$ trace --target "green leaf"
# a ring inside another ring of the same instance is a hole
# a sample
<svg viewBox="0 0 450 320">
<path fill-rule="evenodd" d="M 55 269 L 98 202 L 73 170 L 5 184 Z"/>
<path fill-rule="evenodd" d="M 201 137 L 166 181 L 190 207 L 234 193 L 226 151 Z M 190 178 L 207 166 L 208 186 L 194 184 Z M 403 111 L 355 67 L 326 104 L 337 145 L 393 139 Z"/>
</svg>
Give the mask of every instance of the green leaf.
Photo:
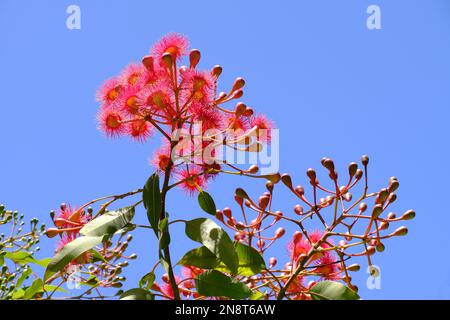
<svg viewBox="0 0 450 320">
<path fill-rule="evenodd" d="M 226 232 L 210 219 L 202 218 L 187 221 L 185 231 L 187 236 L 191 239 L 202 244 L 206 247 L 219 259 L 228 267 L 232 274 L 236 274 L 238 270 L 238 257 L 232 241 Z"/>
<path fill-rule="evenodd" d="M 129 224 L 133 218 L 135 213 L 135 207 L 126 207 L 117 210 L 108 212 L 87 223 L 80 231 L 81 234 L 87 236 L 96 237 L 108 235 L 112 235 L 119 230 L 120 230 Z"/>
<path fill-rule="evenodd" d="M 160 218 L 161 210 L 161 196 L 159 184 L 159 177 L 157 173 L 154 173 L 147 181 L 143 189 L 143 200 L 144 206 L 147 211 L 147 215 L 149 222 L 153 229 L 156 235 L 158 235 L 158 226 Z"/>
<path fill-rule="evenodd" d="M 0 267 L 4 265 L 4 254 L 6 254 L 6 252 L 2 251 L 0 251 Z"/>
<path fill-rule="evenodd" d="M 159 224 L 159 246 L 159 250 L 163 250 L 169 246 L 170 242 L 170 236 L 168 228 L 168 218 L 164 218 L 166 219 L 161 220 Z"/>
<path fill-rule="evenodd" d="M 153 295 L 146 290 L 145 290 L 141 288 L 134 288 L 122 293 L 119 299 L 122 300 L 154 300 Z"/>
<path fill-rule="evenodd" d="M 92 262 L 107 262 L 107 261 L 104 256 L 100 254 L 97 250 L 93 249 L 89 250 L 89 251 L 92 257 Z"/>
<path fill-rule="evenodd" d="M 6 252 L 4 256 L 4 257 L 9 259 L 16 263 L 20 264 L 24 264 L 31 263 L 44 267 L 46 267 L 51 259 L 49 258 L 39 260 L 34 258 L 30 253 L 22 251 L 18 251 L 20 252 Z"/>
<path fill-rule="evenodd" d="M 204 272 L 195 278 L 195 283 L 197 291 L 200 295 L 212 297 L 228 297 L 234 299 L 244 299 L 249 297 L 252 293 L 250 289 L 244 284 L 240 282 L 233 281 L 230 277 L 218 271 L 214 270 L 209 270 Z"/>
<path fill-rule="evenodd" d="M 149 272 L 140 279 L 139 283 L 139 287 L 143 289 L 149 290 L 152 286 L 155 280 L 155 276 L 153 272 Z"/>
<path fill-rule="evenodd" d="M 263 293 L 259 291 L 253 291 L 250 297 L 248 298 L 251 300 L 264 300 L 266 298 L 267 292 L 266 290 L 264 293 Z"/>
<path fill-rule="evenodd" d="M 343 284 L 339 282 L 331 281 L 320 281 L 311 288 L 309 292 L 314 300 L 359 300 L 360 298 L 358 294 Z"/>
<path fill-rule="evenodd" d="M 22 273 L 20 277 L 15 284 L 16 288 L 20 288 L 29 275 L 32 273 L 32 269 L 31 268 L 27 266 Z"/>
<path fill-rule="evenodd" d="M 213 269 L 219 266 L 220 261 L 209 249 L 204 246 L 191 250 L 182 257 L 178 263 L 178 265 L 187 266 L 192 266 L 197 267 L 203 269 Z"/>
<path fill-rule="evenodd" d="M 214 201 L 210 194 L 204 191 L 201 191 L 198 196 L 198 202 L 200 206 L 205 212 L 210 214 L 214 216 L 216 215 L 216 206 Z"/>
<path fill-rule="evenodd" d="M 44 281 L 57 272 L 62 270 L 67 264 L 78 257 L 85 252 L 102 243 L 103 237 L 96 237 L 86 236 L 77 238 L 62 248 L 52 259 L 50 263 L 49 263 L 45 272 Z"/>
<path fill-rule="evenodd" d="M 237 242 L 234 244 L 238 259 L 238 268 L 237 275 L 246 276 L 250 276 L 259 273 L 266 268 L 264 260 L 259 252 L 253 248 Z M 193 250 L 192 250 L 185 254 L 178 263 L 180 265 L 197 267 L 203 269 L 213 269 L 227 273 L 231 273 L 230 269 L 207 248 L 204 246 Z"/>
<path fill-rule="evenodd" d="M 44 286 L 43 288 L 44 282 L 42 281 L 43 280 L 39 278 L 35 280 L 34 280 L 30 287 L 28 287 L 25 291 L 23 296 L 22 299 L 27 300 L 31 299 L 37 294 L 44 292 Z"/>
</svg>

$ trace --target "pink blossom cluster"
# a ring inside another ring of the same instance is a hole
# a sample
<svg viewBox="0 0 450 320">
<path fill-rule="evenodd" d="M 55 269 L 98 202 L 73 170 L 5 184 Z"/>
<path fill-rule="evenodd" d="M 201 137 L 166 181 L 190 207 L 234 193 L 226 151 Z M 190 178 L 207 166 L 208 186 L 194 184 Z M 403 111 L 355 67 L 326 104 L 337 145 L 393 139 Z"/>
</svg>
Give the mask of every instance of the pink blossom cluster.
<svg viewBox="0 0 450 320">
<path fill-rule="evenodd" d="M 152 47 L 151 53 L 143 58 L 141 63 L 131 63 L 117 76 L 106 81 L 98 91 L 97 98 L 101 104 L 98 116 L 99 126 L 109 137 L 127 135 L 138 141 L 146 141 L 157 129 L 166 139 L 155 153 L 151 161 L 158 171 L 163 172 L 170 170 L 173 177 L 180 182 L 180 186 L 190 193 L 206 188 L 207 181 L 220 171 L 220 166 L 217 160 L 219 149 L 225 145 L 237 149 L 236 145 L 243 145 L 242 150 L 256 149 L 255 144 L 270 141 L 270 131 L 274 124 L 263 115 L 254 113 L 253 109 L 238 101 L 233 109 L 227 109 L 224 104 L 243 97 L 244 78 L 237 78 L 229 92 L 217 92 L 217 81 L 222 71 L 221 66 L 215 66 L 210 70 L 198 70 L 197 66 L 200 60 L 200 51 L 195 49 L 189 51 L 189 40 L 180 34 L 168 34 Z M 181 163 L 173 160 L 174 155 L 191 160 Z M 181 65 L 184 58 L 188 58 L 189 66 Z M 209 148 L 209 153 L 200 152 Z"/>
</svg>

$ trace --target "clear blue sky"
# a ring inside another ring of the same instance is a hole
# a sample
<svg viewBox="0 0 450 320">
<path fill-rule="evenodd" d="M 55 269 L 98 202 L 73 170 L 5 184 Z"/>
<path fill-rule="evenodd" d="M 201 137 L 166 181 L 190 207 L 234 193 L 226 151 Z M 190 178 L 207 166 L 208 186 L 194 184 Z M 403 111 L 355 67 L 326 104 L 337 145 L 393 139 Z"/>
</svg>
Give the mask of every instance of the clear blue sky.
<svg viewBox="0 0 450 320">
<path fill-rule="evenodd" d="M 127 139 L 113 141 L 105 139 L 96 128 L 96 112 L 95 91 L 103 80 L 115 74 L 131 60 L 138 61 L 161 36 L 170 31 L 185 33 L 203 54 L 202 66 L 209 68 L 217 63 L 225 67 L 220 87 L 227 89 L 236 76 L 243 76 L 247 81 L 245 101 L 274 119 L 281 131 L 281 171 L 291 173 L 299 183 L 306 184 L 305 170 L 310 166 L 319 167 L 322 156 L 332 157 L 343 173 L 348 162 L 358 160 L 361 154 L 370 154 L 371 185 L 374 191 L 384 186 L 390 176 L 396 175 L 401 183 L 395 208 L 400 213 L 413 207 L 417 212 L 417 218 L 409 223 L 409 237 L 389 240 L 386 252 L 375 256 L 374 261 L 382 270 L 382 290 L 365 289 L 365 269 L 355 276 L 363 298 L 450 298 L 450 255 L 446 247 L 450 217 L 447 206 L 450 171 L 449 158 L 450 72 L 450 4 L 447 0 L 397 1 L 336 0 L 322 1 L 248 1 L 172 1 L 170 5 L 162 1 L 53 1 L 0 0 L 0 71 L 1 113 L 0 201 L 30 217 L 35 216 L 49 222 L 48 212 L 63 202 L 79 205 L 99 196 L 127 191 L 141 186 L 152 172 L 147 160 L 159 142 L 159 138 L 145 144 L 130 143 Z M 139 231 L 133 248 L 141 257 L 128 269 L 129 287 L 137 285 L 138 274 L 146 273 L 156 258 L 155 243 L 150 232 Z M 253 181 L 223 177 L 209 188 L 220 208 L 232 204 L 233 189 L 239 185 L 253 191 L 263 192 L 263 186 Z M 202 215 L 195 201 L 181 198 L 181 193 L 175 192 L 169 198 L 169 211 L 173 217 L 190 218 Z M 379 4 L 382 14 L 382 31 L 366 29 L 366 8 L 371 4 Z M 66 7 L 71 4 L 80 5 L 82 15 L 81 30 L 67 30 L 66 25 Z M 174 260 L 194 245 L 179 231 L 172 241 Z M 279 195 L 280 208 L 286 212 L 297 203 L 288 193 Z M 41 256 L 49 256 L 54 248 L 52 241 L 43 241 Z M 137 221 L 144 223 L 146 219 L 142 210 L 137 213 Z"/>
</svg>

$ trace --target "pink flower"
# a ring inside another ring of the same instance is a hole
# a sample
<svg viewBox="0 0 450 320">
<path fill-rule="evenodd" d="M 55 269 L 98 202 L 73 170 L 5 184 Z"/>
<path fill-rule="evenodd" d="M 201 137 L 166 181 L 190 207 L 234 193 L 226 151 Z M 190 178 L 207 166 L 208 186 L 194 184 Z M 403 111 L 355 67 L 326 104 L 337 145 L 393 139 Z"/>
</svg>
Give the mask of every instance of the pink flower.
<svg viewBox="0 0 450 320">
<path fill-rule="evenodd" d="M 170 161 L 171 155 L 170 149 L 170 145 L 167 143 L 165 143 L 155 152 L 151 161 L 151 164 L 160 172 L 165 172 L 166 169 Z"/>
<path fill-rule="evenodd" d="M 168 86 L 166 82 L 160 81 L 156 83 L 145 87 L 138 93 L 137 101 L 140 106 L 145 106 L 149 108 L 155 113 L 166 118 L 171 119 L 175 115 L 175 111 L 173 107 L 173 92 Z"/>
<path fill-rule="evenodd" d="M 135 115 L 139 114 L 140 108 L 140 107 L 138 103 L 138 95 L 142 87 L 138 86 L 128 86 L 123 90 L 121 96 L 118 100 L 117 103 L 117 107 L 122 110 L 125 114 L 130 115 Z"/>
<path fill-rule="evenodd" d="M 97 93 L 97 100 L 101 102 L 103 107 L 107 107 L 114 103 L 119 97 L 121 92 L 122 87 L 118 78 L 111 78 L 107 80 L 106 80 L 102 86 L 100 88 Z"/>
<path fill-rule="evenodd" d="M 119 77 L 120 81 L 121 84 L 126 87 L 129 86 L 142 86 L 145 78 L 144 75 L 146 72 L 146 68 L 141 64 L 130 63 L 123 71 L 122 71 Z"/>
<path fill-rule="evenodd" d="M 182 169 L 179 173 L 179 181 L 184 181 L 180 185 L 187 193 L 191 195 L 206 187 L 206 181 L 201 174 L 201 170 L 194 166 L 189 166 L 189 169 Z"/>
<path fill-rule="evenodd" d="M 317 268 L 314 269 L 314 272 L 323 279 L 330 280 L 337 280 L 340 278 L 339 275 L 341 270 L 340 267 L 340 262 L 335 258 L 331 252 L 325 252 L 325 254 L 316 261 Z"/>
<path fill-rule="evenodd" d="M 208 102 L 212 99 L 215 89 L 215 79 L 210 72 L 203 71 L 199 71 L 194 69 L 186 69 L 181 73 L 182 79 L 182 87 L 188 91 L 188 99 L 195 101 L 199 101 Z"/>
<path fill-rule="evenodd" d="M 125 118 L 123 114 L 120 110 L 116 110 L 115 108 L 101 108 L 98 117 L 100 129 L 109 137 L 115 137 L 120 135 L 124 133 L 127 127 L 123 124 Z"/>
<path fill-rule="evenodd" d="M 193 121 L 197 122 L 201 122 L 202 128 L 202 132 L 211 129 L 217 129 L 221 127 L 223 121 L 222 116 L 218 110 L 211 106 L 206 105 L 199 102 L 195 101 L 190 104 L 190 111 L 192 115 Z"/>
<path fill-rule="evenodd" d="M 257 127 L 256 135 L 258 140 L 258 141 L 265 142 L 270 142 L 271 138 L 271 131 L 274 127 L 274 125 L 272 121 L 266 118 L 266 116 L 260 114 L 252 117 L 251 116 L 250 123 L 250 127 Z"/>
<path fill-rule="evenodd" d="M 151 135 L 153 131 L 153 127 L 150 127 L 147 121 L 146 120 L 137 118 L 139 119 L 135 119 L 128 123 L 128 132 L 131 137 L 138 141 L 144 141 Z"/>
<path fill-rule="evenodd" d="M 158 42 L 154 45 L 151 51 L 153 56 L 162 64 L 161 57 L 162 59 L 163 54 L 167 53 L 171 54 L 174 60 L 179 60 L 182 56 L 186 55 L 189 46 L 189 42 L 187 37 L 174 33 L 172 33 L 165 36 Z"/>
<path fill-rule="evenodd" d="M 167 298 L 173 299 L 174 297 L 174 293 L 170 283 L 165 282 L 159 286 L 162 294 L 163 293 Z M 179 277 L 175 275 L 175 282 L 178 284 L 180 282 L 180 278 Z"/>
</svg>

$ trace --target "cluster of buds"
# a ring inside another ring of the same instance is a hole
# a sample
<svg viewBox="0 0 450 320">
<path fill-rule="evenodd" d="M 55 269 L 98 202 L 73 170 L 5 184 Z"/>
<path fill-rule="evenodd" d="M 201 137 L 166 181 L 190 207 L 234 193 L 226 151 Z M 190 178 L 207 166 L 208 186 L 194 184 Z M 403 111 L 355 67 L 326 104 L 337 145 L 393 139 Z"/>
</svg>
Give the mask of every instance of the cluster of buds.
<svg viewBox="0 0 450 320">
<path fill-rule="evenodd" d="M 10 299 L 17 287 L 18 281 L 22 282 L 21 278 L 24 274 L 26 278 L 31 270 L 27 263 L 28 261 L 23 257 L 30 257 L 31 260 L 34 253 L 41 249 L 36 245 L 40 242 L 40 237 L 44 232 L 45 228 L 44 224 L 39 225 L 39 221 L 36 217 L 29 221 L 29 231 L 24 230 L 26 223 L 24 219 L 24 215 L 20 214 L 16 211 L 12 211 L 6 210 L 4 205 L 0 205 L 0 295 L 0 299 Z M 5 261 L 7 256 L 11 263 Z"/>
<path fill-rule="evenodd" d="M 61 277 L 64 281 L 70 277 L 74 270 L 80 271 L 80 281 L 98 287 L 109 287 L 120 288 L 125 278 L 120 276 L 123 268 L 128 266 L 128 260 L 137 258 L 136 254 L 126 255 L 125 252 L 133 238 L 132 235 L 127 235 L 125 229 L 115 241 L 107 240 L 102 243 L 99 247 L 85 252 L 77 257 L 66 266 L 61 274 L 57 274 L 53 277 Z M 57 253 L 72 241 L 81 236 L 80 231 L 84 225 L 93 219 L 93 209 L 89 207 L 74 208 L 64 203 L 60 207 L 58 215 L 53 211 L 50 212 L 50 216 L 56 228 L 48 228 L 45 233 L 50 239 L 59 235 L 59 240 L 56 247 L 55 253 Z M 92 293 L 87 290 L 86 294 Z M 105 209 L 101 212 L 108 212 Z"/>
<path fill-rule="evenodd" d="M 210 70 L 197 70 L 201 55 L 198 49 L 189 50 L 189 42 L 186 37 L 176 34 L 168 34 L 152 47 L 151 53 L 143 58 L 141 63 L 130 64 L 119 75 L 106 81 L 100 89 L 97 96 L 101 105 L 98 117 L 101 129 L 109 136 L 130 135 L 134 140 L 145 141 L 156 129 L 165 139 L 162 145 L 155 153 L 151 161 L 159 172 L 169 173 L 178 181 L 178 185 L 190 193 L 196 192 L 205 188 L 209 180 L 221 171 L 221 155 L 225 146 L 238 151 L 257 152 L 262 149 L 262 144 L 271 139 L 270 131 L 274 124 L 264 116 L 259 114 L 242 102 L 237 102 L 233 108 L 228 109 L 225 105 L 242 97 L 245 80 L 238 77 L 228 92 L 217 92 L 217 81 L 222 72 L 222 67 L 216 65 Z M 180 65 L 185 57 L 189 61 L 188 65 Z"/>
<path fill-rule="evenodd" d="M 386 187 L 376 192 L 369 193 L 367 170 L 369 159 L 366 155 L 361 158 L 362 168 L 358 168 L 358 164 L 353 162 L 348 165 L 348 175 L 345 179 L 346 183 L 342 186 L 338 180 L 338 173 L 332 160 L 324 157 L 321 162 L 328 172 L 331 188 L 321 184 L 314 169 L 308 169 L 306 174 L 312 189 L 312 196 L 307 198 L 304 186 L 294 186 L 292 179 L 288 174 L 281 175 L 280 181 L 302 202 L 293 206 L 293 214 L 288 215 L 272 209 L 276 180 L 266 182 L 266 191 L 255 201 L 241 187 L 236 190 L 235 200 L 239 206 L 243 218 L 239 221 L 228 207 L 217 211 L 216 218 L 235 233 L 235 240 L 253 247 L 262 254 L 287 232 L 279 223 L 284 222 L 293 223 L 297 229 L 287 243 L 288 260 L 280 268 L 276 257 L 269 258 L 268 271 L 245 279 L 248 286 L 267 289 L 267 298 L 311 299 L 309 291 L 316 282 L 323 280 L 343 281 L 350 288 L 357 291 L 357 286 L 352 283 L 351 271 L 357 271 L 361 268 L 358 263 L 349 264 L 348 260 L 357 257 L 366 257 L 370 270 L 377 271 L 372 266 L 372 257 L 375 253 L 384 251 L 386 240 L 393 237 L 406 235 L 408 231 L 404 225 L 390 232 L 392 223 L 413 219 L 416 213 L 410 209 L 400 216 L 388 211 L 397 198 L 395 192 L 400 184 L 395 177 L 390 178 Z M 363 182 L 362 193 L 355 201 L 352 194 L 359 182 Z M 322 226 L 319 230 L 310 230 L 306 224 L 313 221 Z M 248 211 L 253 212 L 251 216 Z"/>
</svg>

